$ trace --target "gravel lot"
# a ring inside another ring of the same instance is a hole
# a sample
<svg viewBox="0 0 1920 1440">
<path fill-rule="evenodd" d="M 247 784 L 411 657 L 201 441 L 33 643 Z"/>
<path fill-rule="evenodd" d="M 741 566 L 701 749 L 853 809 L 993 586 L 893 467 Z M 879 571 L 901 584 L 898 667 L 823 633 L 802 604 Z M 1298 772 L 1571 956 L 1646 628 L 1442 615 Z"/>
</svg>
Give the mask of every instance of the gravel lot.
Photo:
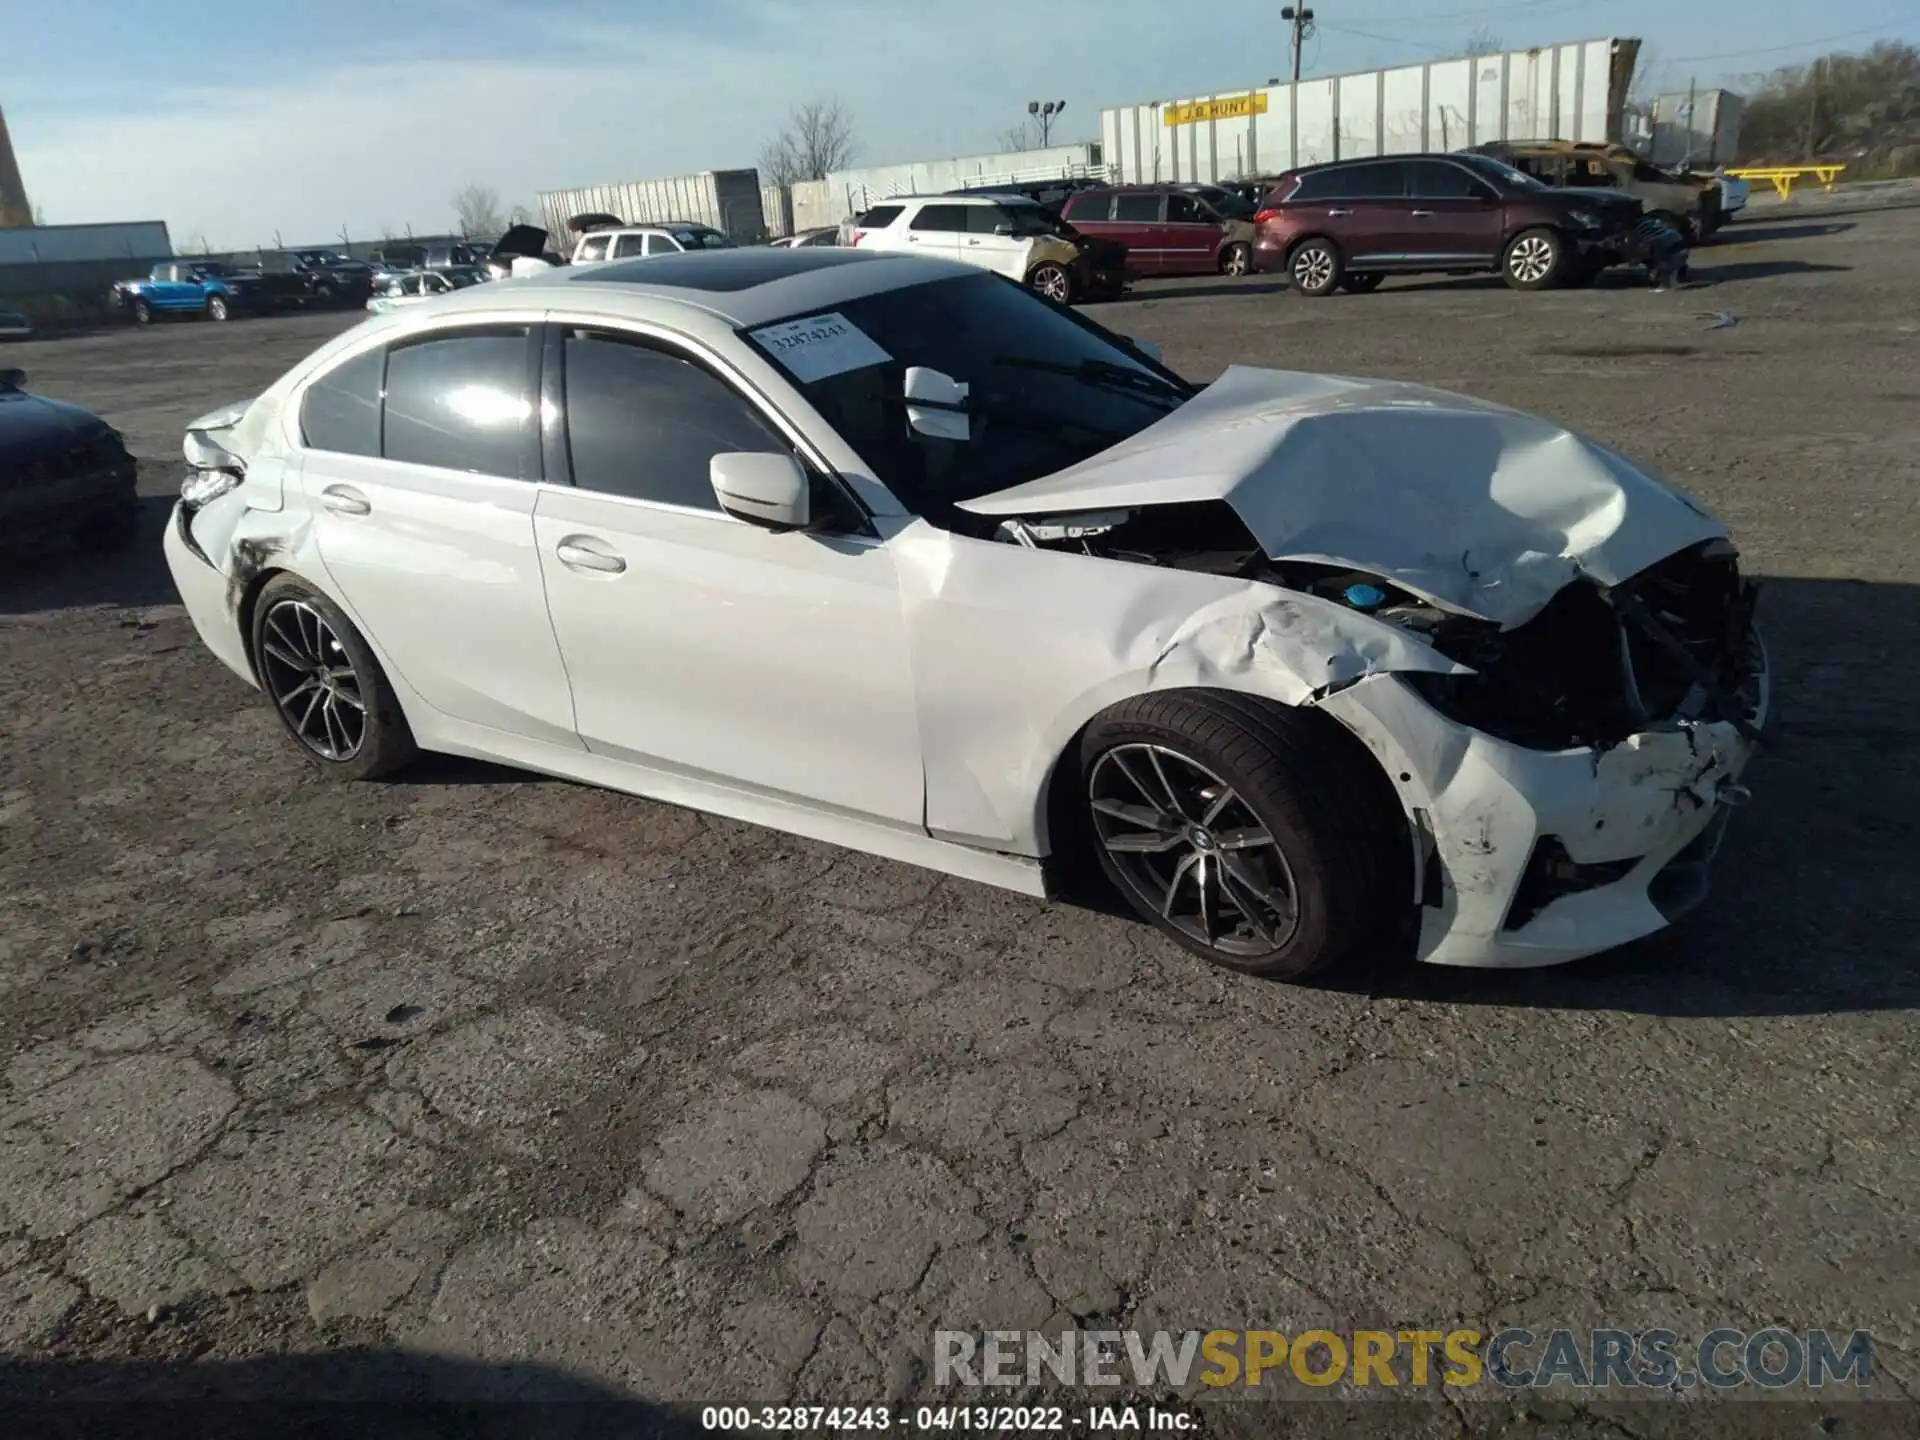
<svg viewBox="0 0 1920 1440">
<path fill-rule="evenodd" d="M 1920 209 L 1794 209 L 1751 218 L 1696 258 L 1697 289 L 1513 294 L 1494 281 L 1395 281 L 1374 296 L 1305 303 L 1261 279 L 1158 283 L 1096 313 L 1199 377 L 1237 361 L 1424 380 L 1547 414 L 1674 478 L 1728 519 L 1765 591 L 1781 718 L 1703 908 L 1656 941 L 1565 970 L 1510 976 L 1426 971 L 1309 989 L 1219 975 L 1129 920 L 1055 907 L 718 819 L 463 762 L 432 762 L 390 784 L 335 788 L 312 780 L 261 701 L 203 651 L 173 596 L 156 541 L 186 419 L 258 389 L 352 316 L 169 326 L 10 347 L 38 388 L 104 412 L 140 452 L 152 542 L 117 566 L 63 558 L 0 576 L 0 1347 L 0 1398 L 164 1376 L 191 1386 L 225 1361 L 333 1396 L 393 1374 L 399 1346 L 505 1390 L 561 1384 L 538 1365 L 651 1399 L 868 1403 L 922 1393 L 933 1328 L 1664 1325 L 1685 1335 L 1776 1323 L 1874 1332 L 1882 1398 L 1920 1399 L 1920 1166 L 1916 1157 L 1920 592 Z M 1695 1407 L 1476 1409 L 1433 1397 L 1395 1413 L 1405 1433 L 1700 1434 Z"/>
</svg>

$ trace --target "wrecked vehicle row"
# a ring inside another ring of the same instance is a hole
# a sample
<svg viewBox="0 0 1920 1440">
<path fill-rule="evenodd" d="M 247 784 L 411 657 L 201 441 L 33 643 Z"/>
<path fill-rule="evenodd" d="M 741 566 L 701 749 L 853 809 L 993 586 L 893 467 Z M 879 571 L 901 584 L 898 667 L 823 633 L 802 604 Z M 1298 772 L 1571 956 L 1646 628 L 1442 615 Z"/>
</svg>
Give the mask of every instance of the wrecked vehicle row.
<svg viewBox="0 0 1920 1440">
<path fill-rule="evenodd" d="M 294 743 L 326 774 L 351 779 L 395 769 L 420 749 L 476 755 L 727 815 L 1043 896 L 1095 868 L 1163 932 L 1217 963 L 1261 975 L 1306 976 L 1398 940 L 1436 964 L 1519 966 L 1569 960 L 1655 931 L 1696 901 L 1769 707 L 1767 663 L 1736 554 L 1717 521 L 1616 454 L 1535 417 L 1419 386 L 1238 367 L 1196 387 L 1132 343 L 996 277 L 921 258 L 771 247 L 665 257 L 637 266 L 553 270 L 372 319 L 316 352 L 258 400 L 196 421 L 166 554 L 197 629 L 219 658 L 268 695 Z"/>
</svg>

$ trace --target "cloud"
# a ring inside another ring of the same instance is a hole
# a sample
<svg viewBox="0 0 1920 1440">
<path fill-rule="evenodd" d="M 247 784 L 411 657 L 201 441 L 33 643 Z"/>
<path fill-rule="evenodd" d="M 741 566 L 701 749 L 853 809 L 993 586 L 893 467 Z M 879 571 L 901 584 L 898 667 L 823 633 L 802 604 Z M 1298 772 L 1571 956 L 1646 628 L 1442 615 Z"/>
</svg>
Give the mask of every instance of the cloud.
<svg viewBox="0 0 1920 1440">
<path fill-rule="evenodd" d="M 747 0 L 694 7 L 707 23 L 674 27 L 584 19 L 536 25 L 504 5 L 473 12 L 510 53 L 493 58 L 414 59 L 333 64 L 263 83 L 230 80 L 146 95 L 132 114 L 101 110 L 9 115 L 31 195 L 59 223 L 164 217 L 179 240 L 202 233 L 220 248 L 322 241 L 345 225 L 356 238 L 407 225 L 423 234 L 451 223 L 451 195 L 470 182 L 492 186 L 512 205 L 543 189 L 749 165 L 794 102 L 843 97 L 856 117 L 862 162 L 881 163 L 988 151 L 1033 97 L 1069 99 L 1063 140 L 1095 136 L 1100 105 L 1235 83 L 1237 38 L 1224 26 L 1214 42 L 1197 44 L 1192 21 L 1161 0 L 1107 0 L 1095 36 L 1083 26 L 1045 27 L 1037 44 L 1033 0 L 977 0 L 955 7 L 831 0 L 799 5 Z"/>
</svg>

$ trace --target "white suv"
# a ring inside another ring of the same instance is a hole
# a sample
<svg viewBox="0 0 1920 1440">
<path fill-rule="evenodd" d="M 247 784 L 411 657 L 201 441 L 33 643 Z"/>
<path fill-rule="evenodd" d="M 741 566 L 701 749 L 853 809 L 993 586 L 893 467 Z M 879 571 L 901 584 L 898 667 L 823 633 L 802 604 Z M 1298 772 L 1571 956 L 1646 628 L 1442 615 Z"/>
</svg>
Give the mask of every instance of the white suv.
<svg viewBox="0 0 1920 1440">
<path fill-rule="evenodd" d="M 934 197 L 898 197 L 868 210 L 856 223 L 850 242 L 859 248 L 920 254 L 976 265 L 1020 282 L 1058 303 L 1070 303 L 1082 289 L 1081 247 L 1062 233 L 1047 211 L 1033 202 L 1015 197 L 949 195 Z"/>
<path fill-rule="evenodd" d="M 597 264 L 702 250 L 734 248 L 734 243 L 719 231 L 703 224 L 675 224 L 625 227 L 592 231 L 579 238 L 571 263 L 576 266 Z"/>
</svg>

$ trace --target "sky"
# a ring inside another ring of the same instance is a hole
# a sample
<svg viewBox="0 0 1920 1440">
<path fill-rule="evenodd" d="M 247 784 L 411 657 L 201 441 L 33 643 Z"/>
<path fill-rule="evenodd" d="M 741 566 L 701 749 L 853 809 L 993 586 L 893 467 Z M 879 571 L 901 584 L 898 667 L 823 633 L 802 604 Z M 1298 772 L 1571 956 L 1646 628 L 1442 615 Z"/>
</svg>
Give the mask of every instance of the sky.
<svg viewBox="0 0 1920 1440">
<path fill-rule="evenodd" d="M 49 224 L 163 218 L 182 248 L 203 239 L 217 249 L 303 244 L 450 228 L 454 193 L 473 183 L 493 188 L 510 207 L 545 189 L 749 166 L 796 102 L 838 98 L 853 116 L 860 163 L 876 164 L 992 152 L 1034 98 L 1068 101 L 1055 141 L 1097 138 L 1101 107 L 1232 89 L 1287 72 L 1287 30 L 1277 0 L 468 0 L 57 0 L 0 0 L 0 98 L 30 196 Z M 1321 0 L 1302 75 L 1323 75 L 1453 56 L 1482 28 L 1507 49 L 1612 35 L 1641 37 L 1661 88 L 1717 84 L 1886 37 L 1920 41 L 1920 0 L 1687 0 Z"/>
</svg>

